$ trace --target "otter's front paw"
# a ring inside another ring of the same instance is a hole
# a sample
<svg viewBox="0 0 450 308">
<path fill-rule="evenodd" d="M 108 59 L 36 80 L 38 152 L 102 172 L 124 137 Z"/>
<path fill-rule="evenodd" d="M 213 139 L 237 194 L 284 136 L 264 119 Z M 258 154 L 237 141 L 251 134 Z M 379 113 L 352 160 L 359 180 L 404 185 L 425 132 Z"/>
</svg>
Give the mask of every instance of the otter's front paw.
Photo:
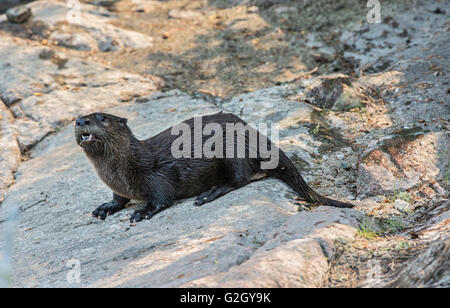
<svg viewBox="0 0 450 308">
<path fill-rule="evenodd" d="M 152 212 L 146 209 L 142 209 L 144 210 L 137 210 L 131 215 L 130 222 L 133 223 L 142 221 L 144 219 L 149 219 L 153 216 Z"/>
<path fill-rule="evenodd" d="M 104 219 L 109 215 L 111 215 L 120 210 L 119 206 L 118 206 L 117 202 L 113 201 L 111 202 L 105 203 L 100 206 L 95 210 L 92 212 L 92 216 L 93 216 L 102 220 L 106 220 Z"/>
</svg>

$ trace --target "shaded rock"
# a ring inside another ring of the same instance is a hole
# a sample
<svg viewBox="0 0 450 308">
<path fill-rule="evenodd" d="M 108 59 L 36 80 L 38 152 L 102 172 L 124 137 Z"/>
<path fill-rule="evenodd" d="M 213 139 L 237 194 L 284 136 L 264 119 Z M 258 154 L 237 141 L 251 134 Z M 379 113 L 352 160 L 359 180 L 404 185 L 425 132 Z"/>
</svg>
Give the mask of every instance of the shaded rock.
<svg viewBox="0 0 450 308">
<path fill-rule="evenodd" d="M 56 31 L 50 35 L 49 39 L 61 46 L 73 49 L 86 51 L 90 51 L 93 44 L 93 39 L 89 35 L 82 33 L 73 33 L 73 34 Z"/>
<path fill-rule="evenodd" d="M 405 288 L 410 287 L 433 288 L 448 288 L 450 285 L 450 232 L 450 201 L 447 194 L 447 198 L 434 200 L 424 212 L 417 213 L 415 218 L 419 223 L 408 231 L 405 235 L 413 236 L 421 239 L 425 241 L 425 246 L 409 258 L 399 270 L 380 282 L 376 282 L 368 285 L 372 287 L 384 287 Z"/>
<path fill-rule="evenodd" d="M 159 285 L 165 287 L 178 287 L 183 283 L 203 276 L 208 272 L 215 273 L 225 271 L 232 266 L 244 262 L 253 252 L 252 248 L 241 234 L 237 233 L 232 233 L 227 235 L 210 236 L 206 234 L 201 238 L 195 239 L 190 243 L 189 247 L 201 246 L 203 241 L 210 244 L 204 249 L 197 251 L 184 258 L 182 258 L 173 264 L 169 264 L 164 269 L 145 274 L 137 280 L 128 282 L 128 286 L 139 287 L 152 286 Z M 150 258 L 156 261 L 159 253 L 157 252 Z M 169 274 L 171 280 L 167 279 Z M 103 282 L 96 285 L 101 286 Z"/>
<path fill-rule="evenodd" d="M 16 103 L 21 101 L 22 99 L 21 95 L 14 89 L 7 89 L 2 93 L 1 94 L 1 98 L 4 103 L 7 107 L 9 107 Z"/>
<path fill-rule="evenodd" d="M 445 177 L 446 169 L 448 171 L 450 138 L 449 134 L 444 132 L 424 132 L 419 128 L 402 130 L 393 135 L 385 137 L 377 141 L 372 142 L 361 155 L 358 171 L 357 185 L 358 195 L 362 196 L 389 193 L 400 190 L 405 190 L 418 185 L 425 181 L 429 181 L 433 180 L 438 181 Z"/>
<path fill-rule="evenodd" d="M 421 222 L 418 224 L 407 233 L 413 234 L 417 237 L 433 241 L 440 237 L 443 234 L 447 234 L 450 229 L 450 202 L 449 195 L 447 192 L 447 196 L 443 199 L 438 199 L 433 201 L 425 211 L 420 213 L 416 214 L 416 221 Z"/>
<path fill-rule="evenodd" d="M 436 190 L 434 189 L 432 185 L 429 185 L 429 183 L 426 183 L 419 188 L 418 192 L 421 197 L 428 199 L 434 199 L 432 198 L 436 197 L 436 192 L 438 191 L 442 191 L 442 189 L 437 183 Z"/>
<path fill-rule="evenodd" d="M 444 196 L 446 194 L 446 190 L 439 185 L 440 184 L 434 181 L 431 181 L 429 184 L 430 187 L 440 196 Z M 448 181 L 446 184 L 444 181 L 444 185 L 448 185 Z"/>
<path fill-rule="evenodd" d="M 118 42 L 111 38 L 112 37 L 107 36 L 102 39 L 100 39 L 98 43 L 98 47 L 101 51 L 105 52 L 114 51 L 118 50 Z"/>
<path fill-rule="evenodd" d="M 349 110 L 361 106 L 363 102 L 360 92 L 356 89 L 359 87 L 352 83 L 349 77 L 342 75 L 338 76 L 333 76 L 320 78 L 321 84 L 316 86 L 307 93 L 307 97 L 311 100 L 311 102 L 321 108 L 343 111 Z"/>
<path fill-rule="evenodd" d="M 2 0 L 0 3 L 0 14 L 4 14 L 9 8 L 17 6 L 25 2 L 30 2 L 27 0 Z"/>
<path fill-rule="evenodd" d="M 39 53 L 39 58 L 45 60 L 50 60 L 57 56 L 54 50 L 53 50 L 49 48 L 43 48 Z"/>
<path fill-rule="evenodd" d="M 271 250 L 278 246 L 282 243 L 296 239 L 305 238 L 321 229 L 329 227 L 336 224 L 347 225 L 355 228 L 358 227 L 364 215 L 352 209 L 342 209 L 324 206 L 320 206 L 309 212 L 305 211 L 296 214 L 287 221 L 271 235 L 271 239 L 265 243 L 261 249 L 266 250 Z"/>
<path fill-rule="evenodd" d="M 238 267 L 232 268 L 229 272 L 212 277 L 207 277 L 186 285 L 186 287 L 222 287 L 245 288 L 254 288 L 258 287 L 267 288 L 292 287 L 320 287 L 325 278 L 328 267 L 327 259 L 324 255 L 319 242 L 313 239 L 298 239 L 286 243 L 272 250 L 257 254 L 248 261 Z"/>
<path fill-rule="evenodd" d="M 241 287 L 245 288 L 260 287 L 319 287 L 323 285 L 328 269 L 329 261 L 334 257 L 334 245 L 336 241 L 345 242 L 353 241 L 357 230 L 349 226 L 336 223 L 336 218 L 341 216 L 341 219 L 348 214 L 334 209 L 325 209 L 319 208 L 306 215 L 302 212 L 290 218 L 284 225 L 273 232 L 271 237 L 279 237 L 279 239 L 270 240 L 255 252 L 248 261 L 233 267 L 227 272 L 205 277 L 183 285 L 185 287 Z M 315 220 L 314 226 L 310 226 L 310 217 Z M 357 221 L 350 218 L 351 224 Z"/>
<path fill-rule="evenodd" d="M 445 238 L 434 241 L 414 259 L 409 261 L 406 267 L 399 272 L 396 279 L 392 282 L 386 285 L 385 287 L 398 288 L 448 288 L 450 285 L 450 237 L 448 235 L 443 237 Z"/>
<path fill-rule="evenodd" d="M 113 7 L 117 1 L 118 0 L 98 0 L 100 1 L 95 1 L 91 3 L 94 5 L 101 6 L 111 8 L 109 7 Z"/>
<path fill-rule="evenodd" d="M 109 23 L 116 18 L 102 7 L 83 3 L 79 3 L 79 11 L 71 18 L 67 18 L 72 15 L 71 8 L 62 1 L 39 0 L 26 5 L 33 10 L 33 21 L 45 24 L 51 32 L 50 38 L 65 47 L 81 50 L 89 50 L 112 51 L 118 50 L 122 48 L 149 48 L 152 44 L 152 38 L 137 32 L 131 31 L 116 27 Z"/>
<path fill-rule="evenodd" d="M 23 6 L 21 6 L 17 7 L 11 8 L 6 11 L 7 20 L 12 23 L 23 23 L 27 21 L 32 15 L 31 9 L 27 7 Z"/>
</svg>

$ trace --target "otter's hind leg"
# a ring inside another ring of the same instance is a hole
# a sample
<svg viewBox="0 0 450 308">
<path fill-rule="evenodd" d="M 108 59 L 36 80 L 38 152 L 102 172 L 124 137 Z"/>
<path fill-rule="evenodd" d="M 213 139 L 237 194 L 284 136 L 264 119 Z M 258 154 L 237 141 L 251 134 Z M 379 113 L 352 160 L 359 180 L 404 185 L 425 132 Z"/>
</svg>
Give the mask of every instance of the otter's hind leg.
<svg viewBox="0 0 450 308">
<path fill-rule="evenodd" d="M 225 174 L 223 175 L 224 179 L 224 183 L 216 186 L 198 196 L 195 202 L 195 206 L 200 206 L 204 204 L 212 201 L 232 191 L 240 188 L 252 182 L 253 171 L 248 160 L 236 158 L 237 159 L 229 159 L 225 160 L 225 167 L 224 165 Z"/>
<path fill-rule="evenodd" d="M 238 188 L 235 187 L 227 186 L 216 186 L 203 193 L 197 197 L 194 203 L 196 206 L 200 206 L 204 204 L 212 201 Z"/>
<path fill-rule="evenodd" d="M 126 204 L 131 200 L 129 199 L 121 196 L 114 193 L 113 195 L 113 199 L 111 202 L 105 203 L 100 206 L 95 210 L 93 211 L 92 215 L 102 220 L 103 220 L 107 217 L 105 216 L 111 215 L 125 208 Z"/>
</svg>

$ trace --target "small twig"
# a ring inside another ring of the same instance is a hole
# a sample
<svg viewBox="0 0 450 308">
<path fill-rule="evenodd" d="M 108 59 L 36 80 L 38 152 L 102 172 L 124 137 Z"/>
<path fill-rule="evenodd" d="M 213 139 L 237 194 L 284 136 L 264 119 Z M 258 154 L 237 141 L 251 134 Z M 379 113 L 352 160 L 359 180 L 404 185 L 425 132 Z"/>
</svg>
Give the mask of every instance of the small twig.
<svg viewBox="0 0 450 308">
<path fill-rule="evenodd" d="M 22 213 L 27 210 L 43 202 L 46 202 L 46 199 L 42 200 L 41 200 L 23 209 L 21 209 L 21 213 Z"/>
<path fill-rule="evenodd" d="M 292 80 L 289 82 L 294 82 L 303 78 L 314 73 L 318 70 L 318 69 L 317 65 L 315 68 L 310 71 L 306 72 L 303 72 L 303 73 Z"/>
</svg>

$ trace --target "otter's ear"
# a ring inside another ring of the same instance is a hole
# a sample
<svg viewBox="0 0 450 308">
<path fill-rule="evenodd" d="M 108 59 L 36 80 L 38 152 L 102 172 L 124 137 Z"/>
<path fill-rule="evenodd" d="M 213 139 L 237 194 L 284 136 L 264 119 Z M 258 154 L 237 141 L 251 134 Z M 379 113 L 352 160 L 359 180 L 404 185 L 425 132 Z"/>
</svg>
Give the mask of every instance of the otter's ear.
<svg viewBox="0 0 450 308">
<path fill-rule="evenodd" d="M 125 118 L 121 118 L 120 117 L 119 122 L 123 124 L 127 124 L 127 121 L 129 121 Z"/>
</svg>

